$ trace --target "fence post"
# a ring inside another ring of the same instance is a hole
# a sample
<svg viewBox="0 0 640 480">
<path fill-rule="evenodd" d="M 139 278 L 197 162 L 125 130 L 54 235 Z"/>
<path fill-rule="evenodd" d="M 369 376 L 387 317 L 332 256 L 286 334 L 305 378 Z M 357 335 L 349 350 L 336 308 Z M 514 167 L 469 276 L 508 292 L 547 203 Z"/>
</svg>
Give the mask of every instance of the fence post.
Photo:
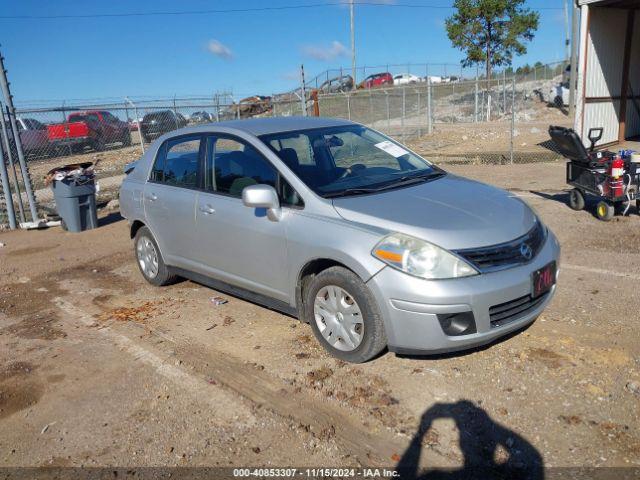
<svg viewBox="0 0 640 480">
<path fill-rule="evenodd" d="M 420 92 L 419 88 L 416 88 L 417 100 L 417 111 L 419 117 L 420 111 Z M 421 136 L 421 128 L 419 120 L 418 123 L 418 136 Z"/>
<path fill-rule="evenodd" d="M 432 119 L 432 88 L 431 81 L 429 77 L 427 77 L 427 134 L 431 134 L 433 130 Z"/>
<path fill-rule="evenodd" d="M 125 101 L 129 104 L 134 108 L 134 114 L 136 118 L 136 123 L 138 127 L 138 133 L 142 152 L 143 156 L 145 152 L 143 134 L 142 136 L 140 117 L 139 118 L 138 113 L 137 106 L 127 97 L 125 97 Z"/>
<path fill-rule="evenodd" d="M 390 123 L 390 111 L 389 96 L 389 92 L 385 88 L 386 111 L 387 115 L 387 132 L 389 135 L 391 126 Z"/>
<path fill-rule="evenodd" d="M 406 105 L 406 87 L 402 87 L 402 115 L 401 119 L 402 137 L 404 143 L 406 135 L 405 128 Z"/>
<path fill-rule="evenodd" d="M 26 220 L 20 187 L 19 186 L 19 181 L 14 161 L 5 119 L 5 111 L 1 101 L 0 104 L 0 121 L 2 129 L 2 134 L 9 164 L 10 170 L 12 173 L 14 184 L 15 192 L 17 196 L 17 201 L 21 222 L 25 222 Z"/>
<path fill-rule="evenodd" d="M 27 167 L 22 144 L 16 122 L 15 108 L 13 104 L 13 98 L 10 92 L 8 79 L 6 75 L 7 73 L 4 66 L 4 58 L 0 52 L 0 79 L 2 91 L 6 100 L 10 123 L 14 136 L 14 140 L 16 147 L 18 159 L 23 178 L 23 182 L 26 192 L 32 218 L 32 221 L 37 221 L 37 207 L 35 197 L 32 190 L 31 181 Z"/>
<path fill-rule="evenodd" d="M 350 99 L 350 95 L 351 94 L 347 93 L 347 104 L 348 120 L 351 120 L 351 112 Z"/>
<path fill-rule="evenodd" d="M 219 95 L 220 94 L 216 93 L 214 98 L 216 111 L 216 122 L 220 122 L 220 102 Z"/>
<path fill-rule="evenodd" d="M 306 95 L 305 82 L 304 71 L 304 67 L 302 64 L 300 68 L 301 76 L 301 100 L 302 116 L 307 116 Z"/>
<path fill-rule="evenodd" d="M 3 149 L 0 142 L 0 178 L 2 186 L 2 190 L 5 201 L 5 206 L 11 231 L 16 229 L 16 219 L 13 204 L 13 197 L 11 191 L 5 162 Z"/>
<path fill-rule="evenodd" d="M 503 72 L 503 112 L 505 115 L 507 111 L 506 96 L 506 69 L 504 69 Z"/>
<path fill-rule="evenodd" d="M 474 116 L 474 122 L 478 123 L 478 74 L 476 71 L 475 82 L 475 97 Z"/>
<path fill-rule="evenodd" d="M 511 120 L 510 144 L 510 163 L 513 164 L 514 162 L 514 153 L 513 149 L 514 145 L 514 139 L 515 117 L 515 74 L 512 78 L 512 97 Z"/>
</svg>

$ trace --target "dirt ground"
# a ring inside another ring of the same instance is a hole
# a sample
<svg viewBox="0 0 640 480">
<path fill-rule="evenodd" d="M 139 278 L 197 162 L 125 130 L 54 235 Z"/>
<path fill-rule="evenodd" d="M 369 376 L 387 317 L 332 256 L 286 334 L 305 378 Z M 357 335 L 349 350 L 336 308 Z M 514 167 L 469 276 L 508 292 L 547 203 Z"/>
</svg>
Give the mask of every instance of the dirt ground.
<svg viewBox="0 0 640 480">
<path fill-rule="evenodd" d="M 529 328 L 481 350 L 436 357 L 401 357 L 390 353 L 363 365 L 350 365 L 330 357 L 317 345 L 308 324 L 188 281 L 160 289 L 146 284 L 135 264 L 126 222 L 116 213 L 102 215 L 100 228 L 77 235 L 59 230 L 0 232 L 0 322 L 0 466 L 372 466 L 463 469 L 479 465 L 526 465 L 530 467 L 603 466 L 640 467 L 640 294 L 640 217 L 634 214 L 603 224 L 588 211 L 574 212 L 565 205 L 564 163 L 511 166 L 458 165 L 449 170 L 507 188 L 528 202 L 559 237 L 563 250 L 557 295 L 542 316 Z M 220 294 L 229 302 L 215 306 L 210 299 Z"/>
</svg>

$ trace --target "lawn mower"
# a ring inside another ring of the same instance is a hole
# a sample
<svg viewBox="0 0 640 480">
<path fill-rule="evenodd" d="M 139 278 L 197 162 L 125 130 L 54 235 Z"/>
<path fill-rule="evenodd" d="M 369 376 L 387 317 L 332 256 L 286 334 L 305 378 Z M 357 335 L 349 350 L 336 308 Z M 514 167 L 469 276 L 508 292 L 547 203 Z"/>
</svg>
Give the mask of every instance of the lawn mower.
<svg viewBox="0 0 640 480">
<path fill-rule="evenodd" d="M 585 197 L 587 193 L 599 197 L 596 209 L 596 217 L 601 220 L 608 221 L 612 219 L 616 213 L 627 214 L 634 200 L 636 204 L 636 210 L 640 215 L 640 200 L 638 194 L 640 187 L 640 154 L 627 150 L 616 152 L 606 150 L 600 151 L 595 151 L 595 145 L 602 138 L 603 128 L 593 128 L 589 130 L 588 137 L 591 144 L 589 150 L 585 148 L 579 136 L 572 129 L 558 126 L 549 126 L 550 137 L 555 143 L 559 152 L 568 160 L 566 167 L 566 182 L 575 188 L 569 192 L 569 206 L 575 210 L 582 210 L 585 206 Z"/>
</svg>

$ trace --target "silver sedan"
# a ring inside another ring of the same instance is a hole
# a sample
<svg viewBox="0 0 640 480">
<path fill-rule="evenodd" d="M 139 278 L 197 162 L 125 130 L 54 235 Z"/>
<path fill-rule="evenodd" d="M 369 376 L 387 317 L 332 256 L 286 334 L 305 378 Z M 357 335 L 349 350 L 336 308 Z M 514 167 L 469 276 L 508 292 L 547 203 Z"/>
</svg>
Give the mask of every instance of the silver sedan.
<svg viewBox="0 0 640 480">
<path fill-rule="evenodd" d="M 499 189 L 447 173 L 394 140 L 364 126 L 343 120 L 305 117 L 289 117 L 222 122 L 175 130 L 158 138 L 139 161 L 129 167 L 120 191 L 121 211 L 130 224 L 136 257 L 143 276 L 154 285 L 167 285 L 182 276 L 295 316 L 310 324 L 319 342 L 334 356 L 353 362 L 364 362 L 387 350 L 404 353 L 446 352 L 483 345 L 532 323 L 555 294 L 560 248 L 554 235 L 524 202 Z"/>
</svg>

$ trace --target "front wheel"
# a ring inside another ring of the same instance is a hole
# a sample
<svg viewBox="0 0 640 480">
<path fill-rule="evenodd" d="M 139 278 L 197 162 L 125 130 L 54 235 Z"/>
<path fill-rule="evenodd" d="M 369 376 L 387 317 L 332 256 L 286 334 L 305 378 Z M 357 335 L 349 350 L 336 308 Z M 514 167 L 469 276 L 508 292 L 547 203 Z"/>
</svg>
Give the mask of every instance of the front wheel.
<svg viewBox="0 0 640 480">
<path fill-rule="evenodd" d="M 362 363 L 374 358 L 386 347 L 387 341 L 381 317 L 374 299 L 369 289 L 356 274 L 342 267 L 331 267 L 313 278 L 305 290 L 304 311 L 304 319 L 309 322 L 316 338 L 330 354 L 340 359 L 354 363 Z"/>
<path fill-rule="evenodd" d="M 596 207 L 596 215 L 599 220 L 606 221 L 610 221 L 614 217 L 615 213 L 615 207 L 609 203 L 605 201 L 599 201 Z"/>
</svg>

